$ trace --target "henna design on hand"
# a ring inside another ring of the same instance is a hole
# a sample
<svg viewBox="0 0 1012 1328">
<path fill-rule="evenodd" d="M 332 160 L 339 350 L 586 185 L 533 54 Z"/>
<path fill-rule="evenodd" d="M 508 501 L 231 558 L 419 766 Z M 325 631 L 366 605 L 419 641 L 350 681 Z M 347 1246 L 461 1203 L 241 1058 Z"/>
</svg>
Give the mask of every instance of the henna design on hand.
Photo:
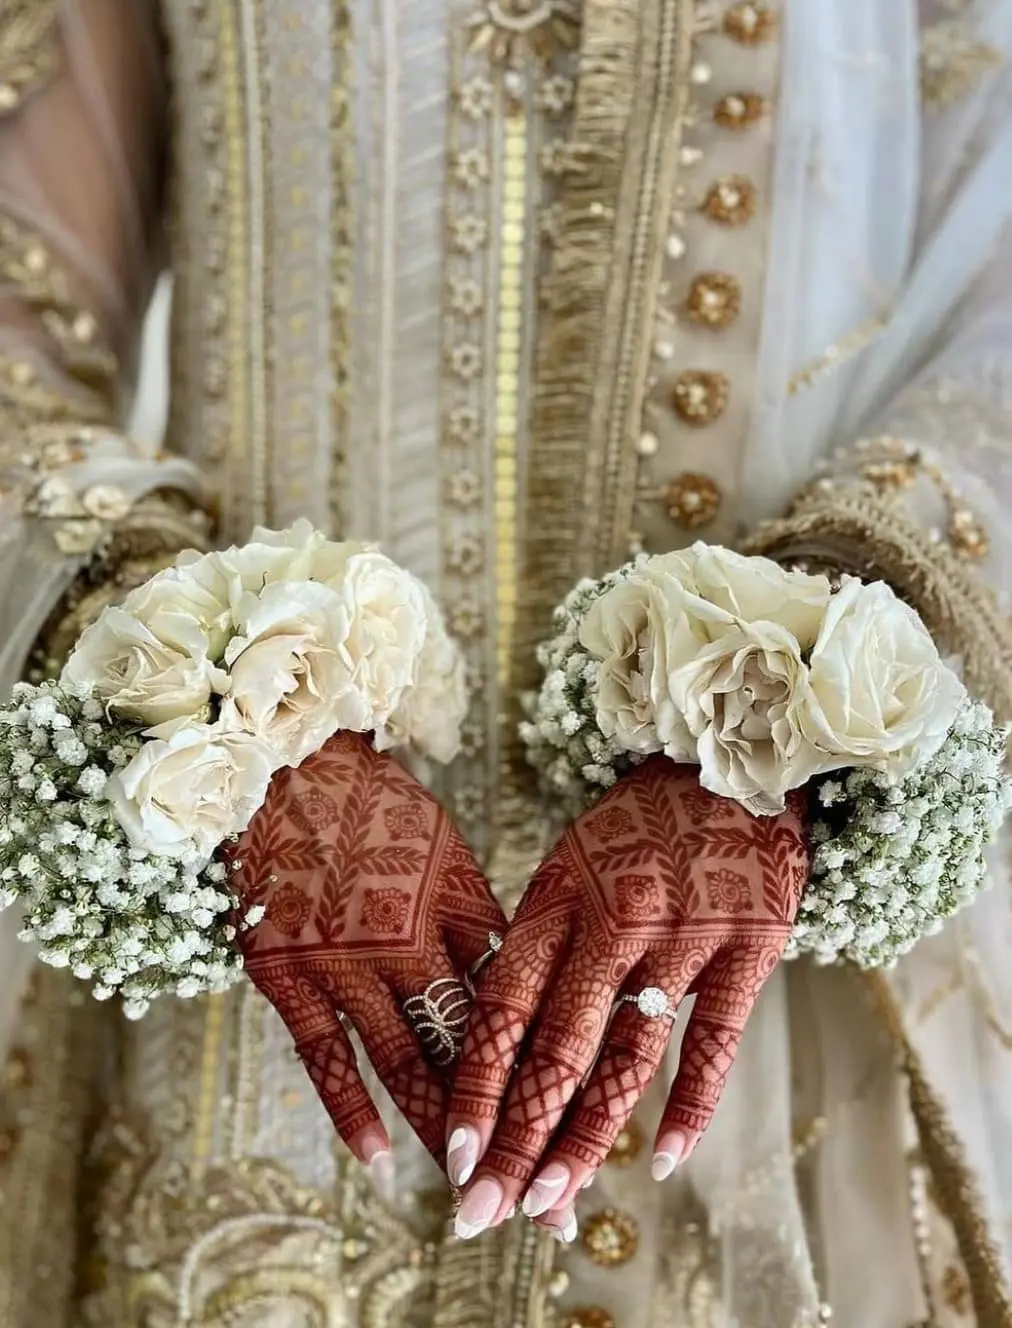
<svg viewBox="0 0 1012 1328">
<path fill-rule="evenodd" d="M 487 948 L 489 932 L 505 930 L 505 919 L 472 855 L 436 799 L 389 755 L 377 754 L 363 736 L 341 733 L 300 766 L 277 772 L 265 803 L 229 854 L 234 884 L 246 907 L 263 904 L 264 920 L 238 937 L 249 976 L 283 1018 L 319 1095 L 342 1137 L 363 1162 L 390 1148 L 388 1138 L 360 1076 L 345 1019 L 357 1030 L 375 1071 L 426 1147 L 439 1161 L 443 1155 L 448 1091 L 443 1071 L 424 1057 L 425 1044 L 404 1012 L 404 1004 L 439 978 L 462 980 Z"/>
<path fill-rule="evenodd" d="M 546 1164 L 566 1167 L 567 1184 L 552 1195 L 551 1209 L 559 1212 L 600 1165 L 662 1062 L 674 1026 L 668 1018 L 647 1019 L 634 1004 L 613 1005 L 619 995 L 658 986 L 676 1006 L 691 990 L 697 995 L 658 1139 L 683 1138 L 687 1151 L 710 1122 L 755 998 L 783 955 L 810 865 L 800 794 L 779 817 L 754 817 L 737 804 L 700 790 L 697 771 L 656 756 L 636 769 L 568 829 L 532 882 L 504 944 L 483 977 L 458 1070 L 450 1112 L 450 1126 L 476 1128 L 484 1154 L 475 1180 L 492 1176 L 503 1188 L 500 1220 Z"/>
</svg>

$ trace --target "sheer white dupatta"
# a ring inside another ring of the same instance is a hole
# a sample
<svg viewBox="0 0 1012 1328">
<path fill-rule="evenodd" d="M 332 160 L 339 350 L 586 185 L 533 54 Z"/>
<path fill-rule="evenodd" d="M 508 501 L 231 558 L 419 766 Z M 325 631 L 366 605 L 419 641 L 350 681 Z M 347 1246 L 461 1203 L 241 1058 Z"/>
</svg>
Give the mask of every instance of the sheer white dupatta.
<svg viewBox="0 0 1012 1328">
<path fill-rule="evenodd" d="M 951 5 L 880 4 L 877 0 L 792 0 L 785 8 L 771 247 L 755 398 L 741 488 L 748 523 L 779 514 L 821 460 L 840 448 L 842 466 L 857 439 L 884 433 L 917 442 L 988 528 L 992 547 L 979 572 L 1000 596 L 1012 601 L 1012 299 L 1012 2 Z M 718 1323 L 739 1325 L 768 1322 L 770 1289 L 778 1285 L 786 1324 L 816 1322 L 821 1301 L 832 1306 L 834 1322 L 886 1328 L 947 1313 L 922 1290 L 956 1245 L 919 1190 L 916 1142 L 896 1068 L 896 1051 L 854 975 L 799 964 L 770 982 L 753 1016 L 714 1128 L 687 1169 L 711 1213 L 718 1213 L 726 1279 Z M 994 890 L 887 975 L 907 1034 L 921 1057 L 978 1178 L 991 1236 L 1003 1242 L 1007 1264 L 1012 1217 L 1012 901 L 1007 846 L 994 853 Z M 922 49 L 929 64 L 923 67 L 933 106 L 921 102 Z M 793 391 L 792 379 L 810 368 L 805 388 Z M 761 1250 L 774 1252 L 762 1273 Z"/>
</svg>

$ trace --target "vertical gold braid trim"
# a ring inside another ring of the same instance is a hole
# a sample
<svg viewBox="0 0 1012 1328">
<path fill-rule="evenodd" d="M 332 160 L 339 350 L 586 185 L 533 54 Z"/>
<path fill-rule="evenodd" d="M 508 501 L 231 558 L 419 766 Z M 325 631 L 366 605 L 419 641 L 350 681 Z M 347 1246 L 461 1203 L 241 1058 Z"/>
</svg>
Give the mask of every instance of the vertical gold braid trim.
<svg viewBox="0 0 1012 1328">
<path fill-rule="evenodd" d="M 637 435 L 649 359 L 663 242 L 672 199 L 680 123 L 684 112 L 692 26 L 692 0 L 589 0 L 584 10 L 579 80 L 570 148 L 570 168 L 560 192 L 560 239 L 544 289 L 546 309 L 540 333 L 533 400 L 516 642 L 512 674 L 514 690 L 536 683 L 535 649 L 549 627 L 551 612 L 579 577 L 606 569 L 620 550 L 631 511 Z"/>
<path fill-rule="evenodd" d="M 332 265 L 331 372 L 331 424 L 330 521 L 332 534 L 339 536 L 347 529 L 347 484 L 346 461 L 351 400 L 351 322 L 350 318 L 354 183 L 354 135 L 351 121 L 352 109 L 351 68 L 351 15 L 348 0 L 333 0 L 332 12 L 331 163 L 331 261 Z"/>
<path fill-rule="evenodd" d="M 230 5 L 220 10 L 219 48 L 221 72 L 220 87 L 226 139 L 227 249 L 224 300 L 227 322 L 227 461 L 228 483 L 223 494 L 222 533 L 226 538 L 243 538 L 252 519 L 263 519 L 260 488 L 251 447 L 248 320 L 262 312 L 250 310 L 247 264 L 249 248 L 250 189 L 245 146 L 247 126 L 240 62 L 239 7 Z"/>
<path fill-rule="evenodd" d="M 651 350 L 664 241 L 673 199 L 679 139 L 686 106 L 693 23 L 693 0 L 588 0 L 584 8 L 578 82 L 567 170 L 559 195 L 560 227 L 552 269 L 543 286 L 545 308 L 539 333 L 520 539 L 516 629 L 511 664 L 499 841 L 491 866 L 492 880 L 506 898 L 516 891 L 543 854 L 545 816 L 532 814 L 524 752 L 518 736 L 521 697 L 537 685 L 536 647 L 548 632 L 552 611 L 579 578 L 605 569 L 620 558 L 632 512 L 635 484 L 635 452 Z"/>
<path fill-rule="evenodd" d="M 967 1161 L 964 1146 L 954 1131 L 944 1106 L 929 1083 L 921 1059 L 907 1037 L 900 1008 L 884 974 L 876 971 L 862 975 L 878 1012 L 900 1058 L 900 1064 L 907 1081 L 910 1106 L 916 1124 L 922 1153 L 937 1193 L 940 1208 L 952 1226 L 971 1287 L 976 1322 L 980 1328 L 1012 1328 L 1012 1302 L 1001 1258 L 988 1226 L 978 1182 Z"/>
</svg>

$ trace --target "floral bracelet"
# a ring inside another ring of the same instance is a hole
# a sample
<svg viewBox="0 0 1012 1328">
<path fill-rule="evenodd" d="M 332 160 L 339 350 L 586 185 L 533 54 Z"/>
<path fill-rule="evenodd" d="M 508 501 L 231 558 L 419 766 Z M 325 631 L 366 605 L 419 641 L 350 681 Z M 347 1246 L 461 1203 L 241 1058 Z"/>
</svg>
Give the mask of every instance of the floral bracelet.
<svg viewBox="0 0 1012 1328">
<path fill-rule="evenodd" d="M 830 579 L 699 542 L 686 551 L 641 557 L 597 581 L 581 581 L 555 613 L 555 634 L 539 650 L 545 680 L 530 699 L 522 735 L 545 790 L 575 816 L 635 764 L 654 752 L 699 767 L 701 786 L 762 816 L 781 812 L 789 790 L 810 786 L 816 793 L 813 875 L 798 916 L 789 954 L 811 952 L 822 962 L 845 957 L 865 966 L 887 964 L 974 896 L 985 884 L 984 846 L 995 838 L 1011 799 L 1003 767 L 1006 737 L 985 705 L 973 704 L 956 673 L 944 662 L 919 616 L 883 583 Z"/>
<path fill-rule="evenodd" d="M 186 997 L 234 983 L 242 965 L 233 944 L 237 930 L 259 919 L 234 896 L 216 850 L 242 832 L 264 802 L 277 769 L 300 764 L 340 730 L 372 734 L 378 748 L 407 747 L 438 762 L 453 759 L 467 702 L 461 658 L 426 587 L 370 545 L 331 542 L 302 521 L 283 533 L 258 530 L 246 546 L 202 555 L 189 552 L 102 614 L 82 635 L 57 682 L 18 685 L 0 716 L 0 909 L 19 901 L 25 913 L 21 939 L 40 943 L 40 958 L 93 982 L 97 998 L 123 994 L 127 1014 L 138 1017 L 162 991 Z"/>
</svg>

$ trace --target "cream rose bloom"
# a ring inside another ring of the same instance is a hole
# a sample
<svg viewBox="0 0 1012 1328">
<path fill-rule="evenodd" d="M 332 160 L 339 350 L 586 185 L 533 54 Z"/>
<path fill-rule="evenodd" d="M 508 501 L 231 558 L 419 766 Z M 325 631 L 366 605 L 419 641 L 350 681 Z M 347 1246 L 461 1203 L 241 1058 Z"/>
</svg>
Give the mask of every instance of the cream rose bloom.
<svg viewBox="0 0 1012 1328">
<path fill-rule="evenodd" d="M 688 549 L 654 557 L 649 564 L 651 574 L 658 577 L 672 576 L 689 592 L 725 612 L 738 622 L 768 621 L 783 627 L 796 637 L 803 650 L 811 649 L 817 637 L 832 593 L 828 577 L 787 570 L 765 557 L 741 555 L 723 547 L 697 542 Z"/>
<path fill-rule="evenodd" d="M 214 660 L 221 660 L 231 629 L 231 618 L 227 582 L 216 571 L 209 555 L 197 555 L 187 567 L 174 566 L 159 573 L 127 596 L 121 607 L 145 626 L 162 642 L 183 651 L 191 650 L 195 638 L 194 627 L 203 635 L 206 653 Z"/>
<path fill-rule="evenodd" d="M 805 733 L 816 748 L 835 757 L 834 765 L 889 767 L 899 779 L 938 751 L 967 695 L 958 677 L 944 664 L 932 638 L 918 615 L 883 582 L 867 584 L 849 578 L 832 598 L 810 658 L 810 689 L 801 715 Z"/>
<path fill-rule="evenodd" d="M 800 713 L 808 692 L 807 670 L 797 638 L 789 630 L 770 621 L 740 622 L 675 670 L 668 679 L 672 700 L 694 741 L 702 786 L 714 793 L 738 801 L 756 816 L 782 812 L 786 792 L 805 783 L 820 767 L 821 756 L 804 736 Z"/>
<path fill-rule="evenodd" d="M 124 608 L 113 607 L 105 609 L 96 622 L 85 630 L 65 666 L 60 680 L 67 686 L 92 689 L 112 713 L 153 726 L 170 720 L 203 718 L 212 694 L 227 691 L 228 676 L 210 659 L 208 638 L 199 621 L 189 614 L 167 611 L 158 618 L 172 640 L 165 641 Z"/>
<path fill-rule="evenodd" d="M 350 615 L 350 627 L 346 649 L 353 666 L 355 681 L 370 708 L 372 727 L 382 728 L 398 707 L 406 689 L 415 681 L 430 619 L 429 598 L 422 583 L 375 548 L 364 547 L 348 556 L 338 588 Z"/>
<path fill-rule="evenodd" d="M 194 558 L 203 565 L 204 579 L 212 577 L 224 586 L 227 601 L 235 614 L 243 596 L 275 583 L 313 581 L 337 587 L 343 578 L 348 560 L 354 554 L 367 550 L 370 546 L 355 542 L 337 542 L 329 540 L 307 520 L 301 519 L 281 532 L 256 527 L 248 543 Z M 176 564 L 191 572 L 196 571 L 194 563 L 181 559 Z"/>
<path fill-rule="evenodd" d="M 209 858 L 226 836 L 243 831 L 265 800 L 272 775 L 278 764 L 269 746 L 242 728 L 233 707 L 226 701 L 218 721 L 212 725 L 179 721 L 159 727 L 125 769 L 110 778 L 106 791 L 117 818 L 132 845 L 160 856 Z"/>
<path fill-rule="evenodd" d="M 644 754 L 665 750 L 674 760 L 695 761 L 695 741 L 672 697 L 669 682 L 670 674 L 697 656 L 715 634 L 734 625 L 730 615 L 687 592 L 678 579 L 647 564 L 635 570 L 599 597 L 588 610 L 580 629 L 580 644 L 600 662 L 596 719 L 603 736 L 614 739 L 628 752 Z"/>
<path fill-rule="evenodd" d="M 279 582 L 266 586 L 259 594 L 245 593 L 236 605 L 239 634 L 228 645 L 225 658 L 231 674 L 231 698 L 243 725 L 269 745 L 282 763 L 295 766 L 322 746 L 340 728 L 364 733 L 374 725 L 374 714 L 357 674 L 358 662 L 351 651 L 352 609 L 343 597 L 331 587 L 312 582 Z"/>
<path fill-rule="evenodd" d="M 377 734 L 377 747 L 381 749 L 409 743 L 420 756 L 448 765 L 459 752 L 461 731 L 469 701 L 463 657 L 455 642 L 448 636 L 441 614 L 426 590 L 427 632 L 417 663 L 415 680 L 404 693 L 385 730 Z"/>
</svg>

